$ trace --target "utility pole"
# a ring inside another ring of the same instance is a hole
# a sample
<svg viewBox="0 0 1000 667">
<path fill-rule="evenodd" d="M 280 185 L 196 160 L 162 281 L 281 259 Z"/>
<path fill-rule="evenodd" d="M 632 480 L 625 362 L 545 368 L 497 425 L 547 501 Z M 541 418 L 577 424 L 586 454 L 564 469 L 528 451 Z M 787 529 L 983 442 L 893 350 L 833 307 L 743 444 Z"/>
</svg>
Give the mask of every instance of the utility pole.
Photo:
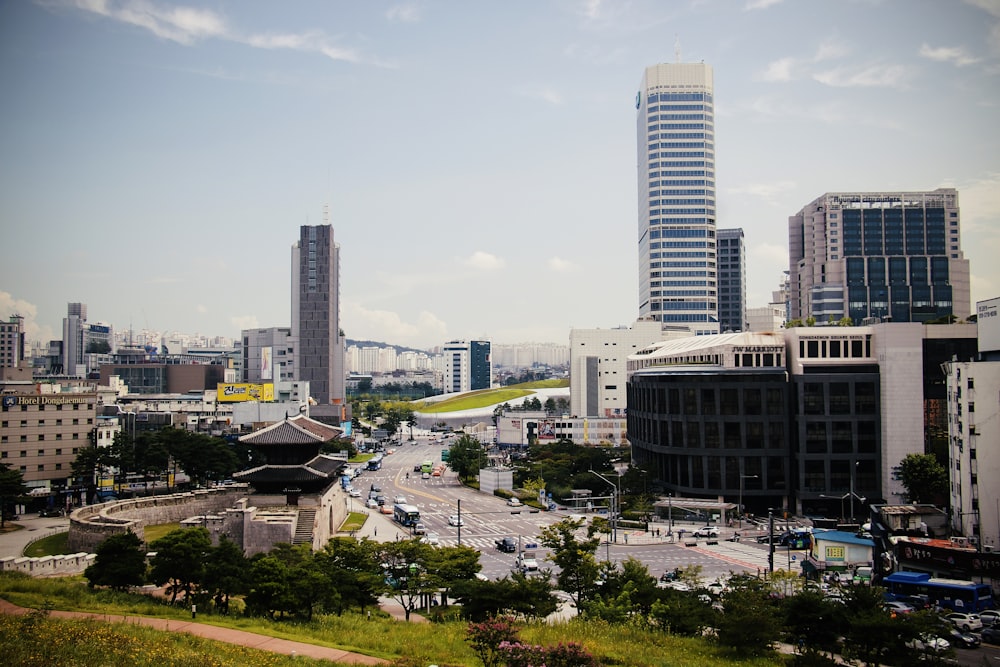
<svg viewBox="0 0 1000 667">
<path fill-rule="evenodd" d="M 768 562 L 768 573 L 769 575 L 773 573 L 774 563 L 774 544 L 773 540 L 774 534 L 774 523 L 773 508 L 768 508 L 768 531 L 769 535 L 768 540 L 769 547 Z"/>
<path fill-rule="evenodd" d="M 614 483 L 595 471 L 591 469 L 590 472 L 604 481 L 612 487 L 611 506 L 611 533 L 612 541 L 617 542 L 617 535 L 616 528 L 617 524 L 616 519 L 618 487 Z"/>
<path fill-rule="evenodd" d="M 457 513 L 458 520 L 457 533 L 457 545 L 461 547 L 461 530 L 462 526 L 461 509 L 461 499 L 458 499 L 457 504 L 458 508 Z"/>
</svg>

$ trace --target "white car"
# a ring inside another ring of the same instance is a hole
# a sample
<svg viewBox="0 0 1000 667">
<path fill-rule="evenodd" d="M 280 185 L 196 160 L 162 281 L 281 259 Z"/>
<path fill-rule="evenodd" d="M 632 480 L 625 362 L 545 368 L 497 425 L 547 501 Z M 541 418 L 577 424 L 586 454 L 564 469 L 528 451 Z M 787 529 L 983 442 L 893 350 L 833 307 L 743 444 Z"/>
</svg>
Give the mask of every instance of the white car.
<svg viewBox="0 0 1000 667">
<path fill-rule="evenodd" d="M 997 625 L 1000 620 L 1000 611 L 992 609 L 979 612 L 980 618 L 984 626 L 988 626 L 992 627 Z"/>
<path fill-rule="evenodd" d="M 512 497 L 507 500 L 507 505 L 513 507 L 518 507 L 522 506 L 521 501 L 516 497 Z"/>
<path fill-rule="evenodd" d="M 692 535 L 696 538 L 718 538 L 720 534 L 719 528 L 708 526 L 704 526 L 694 531 Z"/>
<path fill-rule="evenodd" d="M 360 498 L 362 494 L 361 494 L 360 490 L 353 488 L 351 488 L 348 492 L 349 496 L 353 498 Z"/>
<path fill-rule="evenodd" d="M 965 613 L 955 612 L 947 615 L 945 618 L 949 621 L 956 627 L 966 632 L 981 630 L 983 626 L 982 621 L 978 614 L 972 613 Z"/>
<path fill-rule="evenodd" d="M 923 635 L 920 637 L 906 642 L 906 647 L 925 652 L 943 652 L 949 650 L 951 646 L 950 642 L 942 638 L 930 635 Z"/>
<path fill-rule="evenodd" d="M 448 521 L 449 526 L 464 526 L 464 521 L 457 515 L 450 515 Z"/>
<path fill-rule="evenodd" d="M 437 533 L 427 533 L 422 539 L 421 537 L 421 542 L 433 546 L 440 546 L 440 541 L 439 537 Z"/>
<path fill-rule="evenodd" d="M 406 497 L 401 495 L 396 495 L 393 500 L 394 504 L 405 504 L 408 502 L 407 501 Z"/>
<path fill-rule="evenodd" d="M 369 498 L 366 502 L 366 507 L 370 508 L 371 509 L 378 509 L 379 507 L 378 502 L 373 498 Z"/>
</svg>

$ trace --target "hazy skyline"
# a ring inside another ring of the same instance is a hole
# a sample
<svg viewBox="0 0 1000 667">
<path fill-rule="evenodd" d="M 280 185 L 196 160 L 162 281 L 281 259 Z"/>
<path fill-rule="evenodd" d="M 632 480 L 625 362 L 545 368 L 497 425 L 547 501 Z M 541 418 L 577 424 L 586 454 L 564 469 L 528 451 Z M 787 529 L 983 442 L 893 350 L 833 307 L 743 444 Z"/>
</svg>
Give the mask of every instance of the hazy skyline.
<svg viewBox="0 0 1000 667">
<path fill-rule="evenodd" d="M 242 328 L 290 325 L 290 250 L 303 224 L 320 224 L 327 203 L 341 255 L 341 321 L 347 337 L 428 349 L 453 339 L 566 343 L 571 329 L 628 326 L 638 314 L 635 96 L 645 67 L 662 61 L 707 62 L 715 75 L 718 227 L 745 229 L 748 263 L 748 307 L 765 306 L 787 266 L 787 217 L 825 192 L 959 189 L 963 248 L 972 268 L 972 304 L 1000 293 L 1000 0 L 637 1 L 274 3 L 260 1 L 187 4 L 154 0 L 42 0 L 0 4 L 0 216 L 5 234 L 0 255 L 0 318 L 22 314 L 33 340 L 59 339 L 67 302 L 86 302 L 91 323 L 236 338 Z"/>
</svg>

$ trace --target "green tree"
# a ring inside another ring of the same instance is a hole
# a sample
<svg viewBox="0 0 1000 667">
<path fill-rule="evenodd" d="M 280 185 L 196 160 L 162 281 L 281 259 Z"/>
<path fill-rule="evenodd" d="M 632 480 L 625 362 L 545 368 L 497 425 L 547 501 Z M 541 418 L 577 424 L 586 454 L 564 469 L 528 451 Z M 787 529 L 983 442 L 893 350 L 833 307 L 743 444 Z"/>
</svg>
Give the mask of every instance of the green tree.
<svg viewBox="0 0 1000 667">
<path fill-rule="evenodd" d="M 469 479 L 474 477 L 485 464 L 486 456 L 481 442 L 466 433 L 455 439 L 449 450 L 448 467 L 456 472 L 461 479 Z"/>
<path fill-rule="evenodd" d="M 601 540 L 593 534 L 593 527 L 588 527 L 586 538 L 578 538 L 576 533 L 585 523 L 581 520 L 565 519 L 543 528 L 541 532 L 540 543 L 552 551 L 546 558 L 560 568 L 556 578 L 559 588 L 569 594 L 578 610 L 582 609 L 583 604 L 593 593 L 599 570 L 595 554 Z"/>
<path fill-rule="evenodd" d="M 291 579 L 288 564 L 273 553 L 255 555 L 251 560 L 249 592 L 246 597 L 247 611 L 252 614 L 265 616 L 272 620 L 285 614 L 294 612 L 295 602 L 292 592 L 295 584 Z"/>
<path fill-rule="evenodd" d="M 900 463 L 900 480 L 907 493 L 909 501 L 913 503 L 925 503 L 932 502 L 948 493 L 948 471 L 930 454 L 917 454 L 913 453 L 906 456 Z"/>
<path fill-rule="evenodd" d="M 407 622 L 421 600 L 426 599 L 440 587 L 440 580 L 427 571 L 427 564 L 431 556 L 430 552 L 434 547 L 422 543 L 418 540 L 404 540 L 382 543 L 377 550 L 377 558 L 383 568 L 386 593 L 402 606 Z"/>
<path fill-rule="evenodd" d="M 722 597 L 723 612 L 717 619 L 717 636 L 719 643 L 740 655 L 749 656 L 760 656 L 771 652 L 773 644 L 779 639 L 782 627 L 779 609 L 772 602 L 768 585 L 752 576 L 744 575 L 735 575 L 729 579 L 730 589 Z"/>
<path fill-rule="evenodd" d="M 189 600 L 195 589 L 204 579 L 205 564 L 212 546 L 209 534 L 206 528 L 198 527 L 176 529 L 150 544 L 150 549 L 156 554 L 151 560 L 150 578 L 158 587 L 167 584 L 171 595 L 171 605 L 175 602 L 179 592 L 183 591 Z"/>
<path fill-rule="evenodd" d="M 669 633 L 686 636 L 701 636 L 707 628 L 715 626 L 717 614 L 713 608 L 698 599 L 697 594 L 692 591 L 681 591 L 668 588 L 661 591 L 651 605 L 649 616 L 655 627 Z"/>
<path fill-rule="evenodd" d="M 209 551 L 205 564 L 203 587 L 207 592 L 213 596 L 216 608 L 223 614 L 228 614 L 229 600 L 234 595 L 245 594 L 249 590 L 246 574 L 249 564 L 240 547 L 227 537 L 223 535 L 220 539 L 219 545 Z"/>
<path fill-rule="evenodd" d="M 443 591 L 443 598 L 446 602 L 450 594 L 450 590 L 457 582 L 472 580 L 482 568 L 479 558 L 481 554 L 478 550 L 468 546 L 442 546 L 427 553 L 425 565 L 429 574 L 437 578 Z"/>
<path fill-rule="evenodd" d="M 905 649 L 905 642 L 913 637 L 914 633 L 909 626 L 905 625 L 902 616 L 894 617 L 884 610 L 884 589 L 876 586 L 852 586 L 847 591 L 844 600 L 847 623 L 843 633 L 843 657 L 872 666 L 893 662 L 892 657 Z"/>
<path fill-rule="evenodd" d="M 23 481 L 23 476 L 20 471 L 5 463 L 0 463 L 0 528 L 4 527 L 7 516 L 13 514 L 12 507 L 17 500 L 29 491 Z"/>
<path fill-rule="evenodd" d="M 97 586 L 105 586 L 118 591 L 127 591 L 131 586 L 141 586 L 145 582 L 146 562 L 141 540 L 129 529 L 127 532 L 109 536 L 96 547 L 94 562 L 85 569 L 84 574 L 90 588 Z"/>
<path fill-rule="evenodd" d="M 844 609 L 840 602 L 833 602 L 817 591 L 807 590 L 784 599 L 781 606 L 784 619 L 784 626 L 790 643 L 799 647 L 800 651 L 808 655 L 825 651 L 833 654 L 838 648 L 838 639 L 845 626 Z"/>
<path fill-rule="evenodd" d="M 519 572 L 498 580 L 483 581 L 475 578 L 454 583 L 453 595 L 462 606 L 463 617 L 478 622 L 507 613 L 530 619 L 544 618 L 557 610 L 559 601 L 555 593 L 555 588 L 548 576 L 528 576 Z"/>
<path fill-rule="evenodd" d="M 339 595 L 331 600 L 332 610 L 339 615 L 349 608 L 356 606 L 363 612 L 367 607 L 377 605 L 380 591 L 384 586 L 383 577 L 377 556 L 379 544 L 367 538 L 360 540 L 344 537 L 338 537 L 330 540 L 316 556 L 317 566 L 322 569 Z"/>
</svg>

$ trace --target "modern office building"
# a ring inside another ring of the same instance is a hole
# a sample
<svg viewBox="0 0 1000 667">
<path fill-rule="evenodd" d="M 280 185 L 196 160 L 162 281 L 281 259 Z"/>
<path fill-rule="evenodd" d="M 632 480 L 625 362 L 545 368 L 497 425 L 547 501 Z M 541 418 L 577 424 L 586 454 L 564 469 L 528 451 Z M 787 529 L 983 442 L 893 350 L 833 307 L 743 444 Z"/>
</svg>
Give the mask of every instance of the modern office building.
<svg viewBox="0 0 1000 667">
<path fill-rule="evenodd" d="M 689 326 L 694 334 L 719 333 L 716 254 L 716 205 L 713 71 L 706 63 L 657 64 L 645 69 L 637 99 L 639 318 L 648 316 L 663 323 Z"/>
<path fill-rule="evenodd" d="M 19 315 L 11 315 L 8 322 L 0 322 L 0 368 L 17 368 L 25 358 L 25 340 L 24 317 Z"/>
<path fill-rule="evenodd" d="M 826 193 L 789 218 L 790 288 L 790 319 L 813 319 L 821 323 L 848 317 L 858 324 L 874 321 L 925 322 L 951 315 L 964 319 L 970 315 L 970 267 L 961 250 L 958 193 L 953 189 L 945 188 L 927 192 Z"/>
<path fill-rule="evenodd" d="M 746 255 L 744 233 L 740 227 L 733 229 L 719 229 L 717 235 L 717 265 L 719 324 L 722 332 L 739 332 L 748 330 L 746 295 Z"/>
<path fill-rule="evenodd" d="M 250 383 L 273 382 L 290 382 L 294 374 L 294 363 L 295 351 L 290 327 L 271 327 L 269 328 L 246 329 L 241 332 L 242 343 L 241 348 L 242 357 L 241 380 Z"/>
<path fill-rule="evenodd" d="M 975 360 L 949 361 L 944 364 L 946 375 L 950 519 L 952 529 L 959 534 L 974 538 L 983 551 L 1000 552 L 1000 485 L 996 480 L 1000 479 L 1000 398 L 1000 297 L 977 303 L 978 329 L 978 354 Z"/>
<path fill-rule="evenodd" d="M 334 230 L 330 224 L 301 226 L 299 240 L 292 248 L 291 336 L 295 344 L 294 375 L 296 380 L 309 382 L 315 400 L 319 406 L 335 405 L 343 408 L 345 395 L 345 338 L 340 326 L 340 308 L 339 279 L 340 275 L 339 246 L 334 240 Z M 329 221 L 329 209 L 324 207 L 324 221 Z"/>
<path fill-rule="evenodd" d="M 570 329 L 570 414 L 574 417 L 625 417 L 626 407 L 627 361 L 629 356 L 651 344 L 670 339 L 692 336 L 687 327 L 670 327 L 650 318 L 635 321 L 631 327 L 624 326 L 610 329 Z"/>
<path fill-rule="evenodd" d="M 491 388 L 492 381 L 491 343 L 487 341 L 450 341 L 443 346 L 444 376 L 444 392 L 449 393 L 471 391 Z"/>
</svg>

